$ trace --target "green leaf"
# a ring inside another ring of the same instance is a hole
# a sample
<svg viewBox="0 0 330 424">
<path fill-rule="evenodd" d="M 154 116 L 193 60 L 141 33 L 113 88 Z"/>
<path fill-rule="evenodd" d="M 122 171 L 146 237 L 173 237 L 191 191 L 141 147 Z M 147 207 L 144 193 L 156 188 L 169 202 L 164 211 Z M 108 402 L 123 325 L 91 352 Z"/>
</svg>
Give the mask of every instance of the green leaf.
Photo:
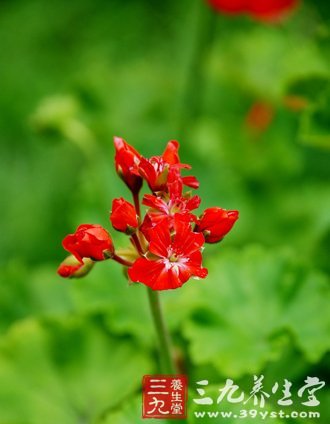
<svg viewBox="0 0 330 424">
<path fill-rule="evenodd" d="M 12 423 L 29 423 L 33 424 L 59 422 L 66 424 L 81 422 L 86 423 L 96 422 L 114 407 L 118 407 L 122 401 L 140 389 L 142 375 L 149 373 L 152 368 L 147 353 L 139 351 L 131 340 L 111 337 L 105 329 L 100 318 L 82 318 L 72 317 L 71 319 L 40 322 L 33 320 L 26 320 L 14 326 L 3 340 L 0 347 L 0 400 L 1 422 Z"/>
<path fill-rule="evenodd" d="M 329 347 L 327 335 L 329 330 L 330 315 L 328 311 L 329 289 L 323 276 L 307 270 L 292 260 L 292 255 L 285 251 L 267 251 L 259 247 L 250 247 L 240 251 L 226 251 L 208 265 L 210 275 L 205 281 L 190 285 L 190 290 L 186 294 L 195 308 L 189 320 L 184 323 L 184 333 L 190 344 L 190 351 L 193 362 L 198 365 L 211 364 L 222 374 L 236 377 L 259 372 L 268 361 L 275 361 L 290 341 L 287 332 L 293 332 L 296 343 L 311 362 L 317 362 Z"/>
<path fill-rule="evenodd" d="M 112 261 L 107 261 L 103 263 L 97 263 L 89 275 L 81 279 L 63 279 L 56 274 L 56 264 L 44 265 L 30 270 L 24 263 L 17 261 L 12 261 L 0 271 L 3 282 L 0 286 L 0 330 L 4 331 L 14 322 L 23 318 L 32 317 L 64 317 L 73 312 L 85 314 L 103 312 L 105 316 L 106 323 L 113 334 L 124 335 L 133 335 L 140 344 L 154 348 L 157 342 L 151 315 L 145 286 L 141 284 L 128 285 L 127 277 L 123 271 L 123 267 Z"/>
<path fill-rule="evenodd" d="M 126 402 L 122 409 L 109 413 L 104 420 L 99 423 L 102 424 L 129 424 L 133 423 L 136 424 L 145 424 L 146 422 L 151 424 L 155 424 L 159 423 L 159 419 L 150 419 L 146 420 L 142 418 L 142 395 L 132 398 Z M 165 424 L 171 421 L 165 420 L 160 420 Z"/>
<path fill-rule="evenodd" d="M 93 270 L 86 278 L 74 281 L 70 281 L 71 287 L 69 288 L 76 310 L 83 312 L 86 311 L 96 311 L 103 310 L 106 314 L 106 322 L 109 328 L 114 334 L 135 336 L 139 343 L 148 346 L 153 346 L 157 343 L 151 315 L 145 286 L 141 284 L 137 284 L 129 285 L 127 277 L 124 273 L 123 267 L 111 261 L 107 261 L 109 262 L 96 264 Z"/>
</svg>

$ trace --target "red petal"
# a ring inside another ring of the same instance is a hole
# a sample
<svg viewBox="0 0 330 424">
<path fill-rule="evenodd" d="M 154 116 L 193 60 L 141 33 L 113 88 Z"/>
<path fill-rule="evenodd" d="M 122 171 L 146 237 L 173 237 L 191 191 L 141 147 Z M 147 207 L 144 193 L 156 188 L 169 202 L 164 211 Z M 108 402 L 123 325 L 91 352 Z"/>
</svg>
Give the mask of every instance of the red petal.
<svg viewBox="0 0 330 424">
<path fill-rule="evenodd" d="M 150 239 L 149 234 L 150 230 L 159 222 L 154 222 L 152 215 L 149 213 L 147 213 L 140 228 L 141 231 L 149 242 Z"/>
<path fill-rule="evenodd" d="M 179 267 L 179 278 L 182 283 L 184 283 L 192 277 L 203 278 L 207 276 L 208 272 L 206 268 L 202 268 L 202 255 L 200 251 L 196 251 L 189 256 L 187 262 L 183 263 L 180 263 Z"/>
<path fill-rule="evenodd" d="M 180 174 L 180 169 L 177 167 L 172 166 L 169 171 L 168 176 L 167 184 L 170 196 L 172 199 L 177 197 L 181 197 L 182 195 L 183 184 L 181 175 Z"/>
<path fill-rule="evenodd" d="M 131 280 L 136 282 L 140 282 L 148 286 L 154 290 L 163 290 L 174 289 L 180 287 L 183 283 L 178 276 L 178 272 L 173 268 L 167 268 L 162 260 L 155 261 L 151 261 L 145 258 L 139 258 L 128 271 L 129 276 Z"/>
<path fill-rule="evenodd" d="M 167 205 L 163 199 L 159 197 L 154 195 L 147 194 L 145 195 L 144 196 L 142 202 L 143 205 L 156 209 L 163 212 L 167 214 L 168 213 L 168 209 Z"/>
<path fill-rule="evenodd" d="M 162 220 L 161 222 L 151 229 L 149 230 L 148 235 L 150 242 L 149 248 L 150 252 L 156 255 L 164 258 L 168 258 L 168 249 L 171 244 L 171 240 L 170 233 L 169 224 L 167 220 Z"/>
<path fill-rule="evenodd" d="M 128 269 L 128 274 L 130 278 L 133 282 L 140 282 L 145 284 L 151 287 L 155 281 L 160 273 L 165 269 L 165 265 L 161 260 L 157 261 L 151 261 L 145 258 L 139 258 L 134 262 L 133 266 Z"/>
<path fill-rule="evenodd" d="M 178 269 L 179 268 L 174 266 L 170 268 L 166 270 L 166 269 L 160 274 L 152 287 L 153 290 L 160 290 L 175 289 L 181 287 L 185 281 L 181 280 L 179 276 L 180 275 Z"/>
<path fill-rule="evenodd" d="M 63 248 L 69 252 L 73 254 L 80 263 L 83 263 L 82 258 L 78 251 L 77 250 L 77 243 L 75 234 L 69 234 L 63 239 L 62 244 Z"/>
<path fill-rule="evenodd" d="M 114 143 L 116 150 L 116 151 L 125 150 L 130 152 L 139 158 L 141 156 L 139 152 L 129 144 L 122 138 L 114 136 Z"/>
<path fill-rule="evenodd" d="M 174 240 L 172 246 L 174 251 L 178 254 L 184 256 L 190 256 L 194 252 L 198 250 L 203 246 L 205 241 L 204 236 L 200 233 L 196 233 L 192 231 L 190 223 L 185 221 L 181 220 L 179 215 L 175 215 L 175 220 L 174 224 L 175 228 L 175 233 Z"/>
<path fill-rule="evenodd" d="M 199 182 L 196 177 L 192 176 L 184 176 L 186 177 L 182 177 L 182 180 L 183 184 L 189 187 L 196 189 L 198 189 L 199 186 Z"/>
<path fill-rule="evenodd" d="M 192 254 L 191 254 L 187 263 L 187 265 L 190 269 L 191 275 L 200 278 L 204 278 L 208 275 L 208 271 L 207 269 L 202 267 L 202 253 L 199 251 L 197 251 Z"/>
<path fill-rule="evenodd" d="M 190 211 L 195 209 L 198 208 L 201 202 L 201 198 L 199 196 L 195 195 L 187 201 L 186 206 L 187 209 L 190 210 Z"/>
<path fill-rule="evenodd" d="M 139 170 L 140 174 L 147 182 L 151 188 L 153 187 L 156 181 L 157 177 L 157 176 L 156 172 L 153 166 L 147 159 L 143 158 L 142 157 L 139 166 Z"/>
<path fill-rule="evenodd" d="M 178 153 L 179 145 L 178 141 L 172 140 L 173 141 L 169 141 L 162 156 L 163 160 L 167 163 L 171 165 L 177 164 L 181 162 L 180 161 Z"/>
</svg>

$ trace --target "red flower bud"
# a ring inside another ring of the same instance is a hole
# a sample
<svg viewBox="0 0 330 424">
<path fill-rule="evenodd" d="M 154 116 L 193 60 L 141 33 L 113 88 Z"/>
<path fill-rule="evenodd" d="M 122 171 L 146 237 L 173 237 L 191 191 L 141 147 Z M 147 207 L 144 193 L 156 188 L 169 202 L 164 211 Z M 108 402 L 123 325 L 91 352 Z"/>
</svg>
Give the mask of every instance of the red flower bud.
<svg viewBox="0 0 330 424">
<path fill-rule="evenodd" d="M 109 234 L 102 226 L 98 225 L 83 224 L 79 226 L 74 234 L 70 234 L 64 238 L 62 243 L 64 248 L 75 256 L 80 263 L 83 263 L 82 258 L 89 258 L 95 261 L 100 261 L 108 258 L 112 256 L 114 252 L 113 244 Z"/>
<path fill-rule="evenodd" d="M 110 215 L 110 219 L 113 226 L 116 230 L 127 233 L 131 235 L 138 226 L 138 222 L 136 210 L 134 206 L 123 198 L 114 199 L 112 205 L 112 210 Z"/>
<path fill-rule="evenodd" d="M 70 255 L 61 263 L 57 271 L 60 276 L 64 278 L 79 278 L 87 275 L 92 268 L 94 263 L 91 259 L 87 258 L 84 259 L 83 262 L 78 261 L 73 255 Z"/>
<path fill-rule="evenodd" d="M 143 182 L 142 178 L 139 174 L 139 170 L 138 166 L 140 162 L 141 156 L 136 150 L 122 139 L 118 137 L 114 137 L 114 143 L 116 151 L 115 158 L 115 164 L 116 170 L 118 174 L 133 193 L 138 193 L 141 188 Z"/>
<path fill-rule="evenodd" d="M 215 243 L 221 241 L 225 235 L 229 232 L 238 218 L 239 212 L 235 210 L 227 210 L 217 207 L 213 207 L 205 210 L 198 222 L 196 226 L 195 231 L 199 232 L 203 232 L 205 239 L 206 243 Z"/>
</svg>

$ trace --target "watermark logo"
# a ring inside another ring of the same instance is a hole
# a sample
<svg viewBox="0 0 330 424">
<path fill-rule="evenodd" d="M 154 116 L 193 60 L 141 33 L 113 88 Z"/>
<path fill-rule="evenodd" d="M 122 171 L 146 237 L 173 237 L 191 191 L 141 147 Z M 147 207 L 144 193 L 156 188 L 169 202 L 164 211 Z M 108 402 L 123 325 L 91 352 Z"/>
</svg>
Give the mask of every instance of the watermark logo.
<svg viewBox="0 0 330 424">
<path fill-rule="evenodd" d="M 320 413 L 314 409 L 321 404 L 316 393 L 325 386 L 325 382 L 316 377 L 308 377 L 298 387 L 286 378 L 264 386 L 264 375 L 254 375 L 249 391 L 244 391 L 231 379 L 227 377 L 226 382 L 217 388 L 212 384 L 212 390 L 209 390 L 209 380 L 200 380 L 195 382 L 195 394 L 192 398 L 191 413 L 195 418 L 252 418 L 264 420 L 268 418 L 320 418 Z M 143 409 L 142 414 L 143 418 L 185 419 L 187 415 L 187 404 L 188 380 L 186 375 L 146 375 L 143 379 Z M 310 411 L 291 409 L 296 406 L 312 408 Z M 278 411 L 269 409 L 269 405 L 280 407 Z"/>
<path fill-rule="evenodd" d="M 219 395 L 216 400 L 217 405 L 221 403 L 225 400 L 231 404 L 240 403 L 244 405 L 253 402 L 253 406 L 265 407 L 265 401 L 271 397 L 271 394 L 281 393 L 281 397 L 277 400 L 277 404 L 281 406 L 289 406 L 293 404 L 291 389 L 292 385 L 291 381 L 284 379 L 281 390 L 278 381 L 273 385 L 270 392 L 265 391 L 263 383 L 264 377 L 263 375 L 259 376 L 253 376 L 253 386 L 248 396 L 236 385 L 232 379 L 227 379 L 224 387 L 219 388 Z M 297 393 L 298 397 L 302 399 L 301 404 L 307 406 L 314 407 L 320 404 L 319 400 L 316 397 L 315 392 L 319 390 L 325 386 L 325 382 L 320 380 L 318 377 L 307 377 L 304 385 L 300 387 Z M 206 387 L 209 383 L 208 380 L 197 381 L 197 392 L 200 397 L 193 399 L 194 403 L 201 405 L 210 405 L 214 404 L 214 399 L 206 395 Z"/>
<path fill-rule="evenodd" d="M 147 375 L 143 377 L 142 389 L 143 399 L 142 418 L 185 419 L 187 415 L 187 376 L 183 375 Z"/>
</svg>

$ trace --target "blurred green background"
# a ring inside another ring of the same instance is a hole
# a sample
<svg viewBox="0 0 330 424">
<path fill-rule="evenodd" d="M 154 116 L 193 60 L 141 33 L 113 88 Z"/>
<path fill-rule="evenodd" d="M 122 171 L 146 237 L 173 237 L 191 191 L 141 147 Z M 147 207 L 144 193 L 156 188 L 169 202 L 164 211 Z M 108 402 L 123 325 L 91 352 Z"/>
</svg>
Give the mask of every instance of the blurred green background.
<svg viewBox="0 0 330 424">
<path fill-rule="evenodd" d="M 162 293 L 166 317 L 173 334 L 177 358 L 191 382 L 191 398 L 196 397 L 195 382 L 207 378 L 214 393 L 230 378 L 248 393 L 252 389 L 253 375 L 265 375 L 265 390 L 269 392 L 276 381 L 281 385 L 285 378 L 293 382 L 294 405 L 287 410 L 308 410 L 295 395 L 308 375 L 326 380 L 329 374 L 329 333 L 330 167 L 329 5 L 327 1 L 305 1 L 289 20 L 277 25 L 260 24 L 244 17 L 230 18 L 215 13 L 201 0 L 91 0 L 46 2 L 42 0 L 1 0 L 0 9 L 1 222 L 0 315 L 0 424 L 124 424 L 141 422 L 141 376 L 159 372 L 156 339 L 143 285 L 129 286 L 118 264 L 101 262 L 86 279 L 65 281 L 56 275 L 56 268 L 65 255 L 60 241 L 81 223 L 99 223 L 110 229 L 109 212 L 113 198 L 130 194 L 114 172 L 112 136 L 121 136 L 147 156 L 161 153 L 169 139 L 179 139 L 182 162 L 191 163 L 200 183 L 201 209 L 214 206 L 240 210 L 240 220 L 222 244 L 205 248 L 205 261 L 210 276 L 204 281 L 190 281 L 180 290 Z M 271 420 L 274 422 L 330 422 L 328 389 L 318 391 L 320 419 Z M 266 409 L 277 411 L 280 392 L 268 400 Z M 193 418 L 194 404 L 189 400 L 189 423 L 209 421 Z M 125 246 L 125 239 L 112 232 L 118 246 Z"/>
</svg>

